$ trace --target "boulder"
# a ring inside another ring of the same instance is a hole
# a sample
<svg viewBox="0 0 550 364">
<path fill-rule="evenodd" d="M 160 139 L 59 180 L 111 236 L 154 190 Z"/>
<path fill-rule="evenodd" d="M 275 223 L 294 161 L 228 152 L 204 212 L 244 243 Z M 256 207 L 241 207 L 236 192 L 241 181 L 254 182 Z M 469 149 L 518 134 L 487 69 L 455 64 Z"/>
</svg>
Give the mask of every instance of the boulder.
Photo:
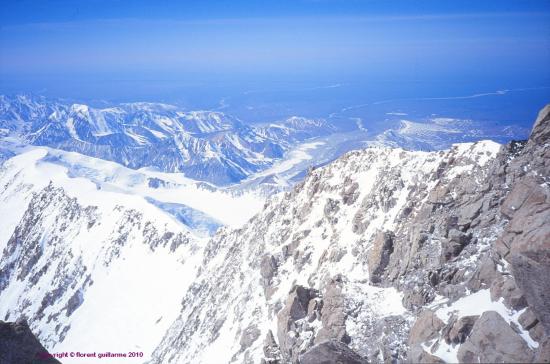
<svg viewBox="0 0 550 364">
<path fill-rule="evenodd" d="M 468 338 L 460 347 L 458 351 L 458 358 L 460 362 L 466 362 L 470 363 L 474 362 L 489 363 L 506 362 L 510 363 L 514 362 L 527 363 L 533 360 L 534 354 L 527 344 L 498 313 L 493 311 L 485 311 L 475 323 Z"/>
<path fill-rule="evenodd" d="M 421 312 L 411 329 L 410 329 L 408 341 L 409 345 L 420 344 L 433 339 L 437 338 L 439 335 L 439 331 L 445 326 L 444 322 L 438 318 L 432 310 L 428 309 Z"/>
<path fill-rule="evenodd" d="M 367 364 L 367 361 L 354 351 L 342 342 L 335 340 L 330 340 L 315 345 L 299 357 L 299 363 L 302 364 Z"/>
<path fill-rule="evenodd" d="M 491 286 L 490 291 L 492 301 L 497 301 L 501 298 L 504 298 L 504 304 L 510 309 L 519 310 L 523 309 L 527 305 L 525 297 L 522 292 L 517 286 L 513 277 L 509 276 L 501 276 L 495 280 Z"/>
<path fill-rule="evenodd" d="M 452 324 L 447 331 L 444 336 L 445 340 L 448 344 L 459 344 L 464 342 L 469 335 L 475 323 L 479 316 L 463 316 L 456 320 Z"/>
</svg>

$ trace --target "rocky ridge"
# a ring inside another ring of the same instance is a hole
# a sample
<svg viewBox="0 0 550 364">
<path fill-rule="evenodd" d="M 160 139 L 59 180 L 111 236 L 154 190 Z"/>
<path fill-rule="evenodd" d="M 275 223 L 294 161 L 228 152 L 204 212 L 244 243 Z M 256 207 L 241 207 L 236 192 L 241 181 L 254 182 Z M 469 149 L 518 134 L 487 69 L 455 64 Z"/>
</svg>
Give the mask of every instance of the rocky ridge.
<svg viewBox="0 0 550 364">
<path fill-rule="evenodd" d="M 549 361 L 548 294 L 550 195 L 550 107 L 546 107 L 539 115 L 528 142 L 513 142 L 503 146 L 490 142 L 459 144 L 446 151 L 425 153 L 382 148 L 375 148 L 348 153 L 331 164 L 313 171 L 290 192 L 273 197 L 259 214 L 240 230 L 223 229 L 208 243 L 197 277 L 183 299 L 181 312 L 153 354 L 152 363 L 177 362 L 296 363 L 331 362 L 355 363 L 372 362 L 444 362 L 501 361 L 510 362 Z"/>
</svg>

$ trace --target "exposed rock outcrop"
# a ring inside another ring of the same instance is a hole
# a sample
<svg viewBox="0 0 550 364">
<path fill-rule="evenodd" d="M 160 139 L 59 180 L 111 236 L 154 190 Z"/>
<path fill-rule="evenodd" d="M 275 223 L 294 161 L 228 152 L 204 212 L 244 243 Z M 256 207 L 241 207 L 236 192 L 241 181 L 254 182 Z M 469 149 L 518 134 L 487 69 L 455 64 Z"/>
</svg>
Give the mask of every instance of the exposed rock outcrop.
<svg viewBox="0 0 550 364">
<path fill-rule="evenodd" d="M 331 340 L 320 343 L 314 346 L 305 353 L 299 357 L 299 364 L 367 364 L 368 362 L 344 344 L 335 340 Z"/>
<path fill-rule="evenodd" d="M 314 290 L 303 287 L 298 285 L 293 288 L 290 293 L 283 309 L 278 314 L 278 337 L 279 345 L 283 358 L 289 361 L 295 362 L 300 354 L 313 342 L 314 337 L 313 330 L 309 327 L 307 317 L 311 301 L 318 296 L 318 293 Z"/>
<path fill-rule="evenodd" d="M 466 362 L 522 362 L 547 360 L 548 332 L 550 283 L 547 278 L 550 274 L 550 147 L 548 139 L 550 132 L 550 105 L 540 112 L 528 143 L 510 143 L 493 162 L 491 168 L 493 172 L 487 178 L 487 183 L 492 186 L 491 193 L 496 194 L 501 202 L 496 215 L 491 219 L 493 228 L 500 225 L 503 229 L 497 233 L 477 268 L 469 278 L 467 284 L 468 289 L 475 291 L 490 289 L 490 299 L 495 302 L 501 302 L 511 312 L 525 311 L 516 321 L 507 322 L 498 312 L 484 311 L 480 318 L 469 316 L 451 319 L 442 331 L 431 334 L 433 338 L 444 337 L 448 345 L 458 346 L 458 360 Z M 453 230 L 449 231 L 449 240 L 455 242 L 444 255 L 444 259 L 454 259 L 455 254 L 471 244 L 470 239 L 479 235 L 475 230 L 466 235 L 475 221 L 474 213 L 482 203 L 467 209 L 457 221 L 459 231 Z M 418 354 L 408 358 L 413 361 L 422 359 Z M 419 352 L 418 348 L 411 347 L 410 355 Z M 464 225 L 466 214 L 472 223 Z M 440 279 L 434 278 L 432 284 L 437 285 Z M 422 323 L 421 316 L 415 325 Z M 517 332 L 524 332 L 523 337 Z"/>
<path fill-rule="evenodd" d="M 393 234 L 390 232 L 385 232 L 381 231 L 375 236 L 372 247 L 367 256 L 367 260 L 369 271 L 370 282 L 377 283 L 381 281 L 381 277 L 385 269 L 389 262 L 390 256 L 393 251 Z"/>
<path fill-rule="evenodd" d="M 465 316 L 451 322 L 451 324 L 447 325 L 447 329 L 444 333 L 444 337 L 447 344 L 459 344 L 463 343 L 470 334 L 475 323 L 480 316 Z"/>
<path fill-rule="evenodd" d="M 315 343 L 319 343 L 328 340 L 334 340 L 346 343 L 350 343 L 350 339 L 346 331 L 345 321 L 347 315 L 345 305 L 344 296 L 342 293 L 342 283 L 338 278 L 330 281 L 325 288 L 321 304 L 321 318 L 322 326 L 317 333 L 315 340 Z"/>
<path fill-rule="evenodd" d="M 13 364 L 35 364 L 39 363 L 50 364 L 60 364 L 60 362 L 51 355 L 41 344 L 33 334 L 24 320 L 19 320 L 15 322 L 8 322 L 0 321 L 0 363 Z"/>
<path fill-rule="evenodd" d="M 487 311 L 477 320 L 471 331 L 470 335 L 463 345 L 461 345 L 458 351 L 458 358 L 460 362 L 469 363 L 477 362 L 480 363 L 523 363 L 532 362 L 534 355 L 526 343 L 497 312 L 491 311 Z"/>
</svg>

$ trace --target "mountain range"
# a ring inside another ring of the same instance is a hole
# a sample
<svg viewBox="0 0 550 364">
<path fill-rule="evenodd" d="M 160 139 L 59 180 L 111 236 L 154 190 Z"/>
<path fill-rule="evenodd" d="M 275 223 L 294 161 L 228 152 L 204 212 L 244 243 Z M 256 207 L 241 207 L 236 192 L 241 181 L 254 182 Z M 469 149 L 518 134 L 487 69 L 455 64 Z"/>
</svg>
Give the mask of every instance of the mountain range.
<svg viewBox="0 0 550 364">
<path fill-rule="evenodd" d="M 205 111 L 184 111 L 173 105 L 139 102 L 98 109 L 87 105 L 48 100 L 43 97 L 24 95 L 10 97 L 0 95 L 0 127 L 4 135 L 14 135 L 23 139 L 25 143 L 76 152 L 106 160 L 114 161 L 131 168 L 152 167 L 164 172 L 184 172 L 188 177 L 221 185 L 235 183 L 254 173 L 271 166 L 276 159 L 280 159 L 290 147 L 305 139 L 326 135 L 335 131 L 335 127 L 325 121 L 293 117 L 276 124 L 271 124 L 261 127 L 251 127 L 232 117 L 219 112 Z"/>
<path fill-rule="evenodd" d="M 3 97 L 0 115 L 3 161 L 0 167 L 0 358 L 20 358 L 23 354 L 14 346 L 27 344 L 30 357 L 46 349 L 51 353 L 140 353 L 138 356 L 113 361 L 122 363 L 550 362 L 550 315 L 545 294 L 549 291 L 550 105 L 540 112 L 528 140 L 501 144 L 489 140 L 452 144 L 452 139 L 481 138 L 489 133 L 474 121 L 432 120 L 429 122 L 400 121 L 366 141 L 358 129 L 346 129 L 325 121 L 294 117 L 275 124 L 250 126 L 219 112 L 184 112 L 173 106 L 138 103 L 98 109 L 25 96 Z M 302 177 L 293 173 L 293 185 L 268 196 L 246 190 L 259 181 L 276 179 L 300 163 L 313 163 L 318 167 L 308 168 Z M 183 161 L 190 149 L 206 172 L 193 176 L 193 164 L 150 164 L 162 160 Z M 152 158 L 138 166 L 129 163 L 166 146 L 167 159 Z M 402 143 L 430 147 L 435 141 L 446 148 L 435 151 L 407 150 L 398 147 Z M 248 169 L 228 163 L 263 161 Z M 360 134 L 357 139 L 333 139 L 335 135 Z M 59 358 L 62 363 L 78 363 L 83 359 Z M 185 138 L 194 142 L 178 149 L 178 143 Z M 330 156 L 346 151 L 333 161 Z M 112 159 L 127 156 L 127 162 Z"/>
<path fill-rule="evenodd" d="M 380 120 L 365 122 L 358 118 L 343 118 L 335 116 L 314 119 L 295 116 L 279 121 L 263 123 L 244 122 L 230 115 L 215 111 L 189 111 L 174 105 L 140 102 L 118 104 L 107 107 L 97 108 L 84 104 L 32 95 L 0 95 L 0 136 L 3 140 L 14 139 L 20 144 L 50 147 L 115 162 L 132 169 L 151 168 L 163 172 L 182 172 L 189 178 L 222 186 L 235 185 L 247 180 L 246 186 L 261 184 L 275 185 L 274 191 L 290 186 L 310 167 L 328 163 L 348 151 L 372 145 L 380 145 L 427 151 L 447 148 L 456 142 L 468 142 L 486 139 L 501 141 L 519 139 L 528 134 L 524 129 L 513 125 L 495 125 L 481 121 L 436 117 L 431 117 L 421 120 L 407 120 L 404 113 L 390 113 Z M 288 165 L 285 161 L 305 144 L 312 145 L 311 157 L 301 158 L 302 163 L 290 161 L 292 170 L 283 181 L 275 181 L 283 175 L 279 164 Z M 0 161 L 14 154 L 0 147 Z M 276 173 L 265 173 L 270 170 Z"/>
</svg>

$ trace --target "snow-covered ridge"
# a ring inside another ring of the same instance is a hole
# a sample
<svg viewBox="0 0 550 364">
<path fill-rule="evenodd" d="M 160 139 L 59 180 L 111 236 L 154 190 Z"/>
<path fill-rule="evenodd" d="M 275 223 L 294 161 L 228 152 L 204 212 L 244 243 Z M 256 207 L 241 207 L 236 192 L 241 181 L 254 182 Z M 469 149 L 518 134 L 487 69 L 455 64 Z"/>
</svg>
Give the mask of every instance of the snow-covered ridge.
<svg viewBox="0 0 550 364">
<path fill-rule="evenodd" d="M 183 289 L 192 282 L 184 277 L 192 277 L 197 268 L 204 242 L 183 225 L 148 203 L 140 196 L 100 189 L 86 177 L 68 176 L 66 167 L 46 162 L 47 149 L 35 149 L 11 158 L 0 169 L 0 252 L 0 319 L 10 321 L 25 317 L 45 347 L 54 352 L 79 350 L 83 352 L 132 350 L 144 352 L 147 357 L 179 310 L 182 291 L 172 289 L 173 277 L 179 277 L 178 282 Z M 143 358 L 133 362 L 143 362 Z"/>
<path fill-rule="evenodd" d="M 400 231 L 404 210 L 418 211 L 441 180 L 456 180 L 486 175 L 484 168 L 489 160 L 494 159 L 500 148 L 499 144 L 487 141 L 453 146 L 452 150 L 437 152 L 411 152 L 400 149 L 374 148 L 348 153 L 327 166 L 315 170 L 291 192 L 276 195 L 269 201 L 264 210 L 238 231 L 222 230 L 207 244 L 202 269 L 194 285 L 186 295 L 183 310 L 155 352 L 153 363 L 188 362 L 212 363 L 217 358 L 224 358 L 223 362 L 257 361 L 266 357 L 265 346 L 270 336 L 274 336 L 279 360 L 289 361 L 323 338 L 340 337 L 345 331 L 351 338 L 350 346 L 361 354 L 383 360 L 386 354 L 372 349 L 374 339 L 380 345 L 387 345 L 390 340 L 397 340 L 412 320 L 412 313 L 400 303 L 404 294 L 392 287 L 377 287 L 369 281 L 372 271 L 367 263 L 368 252 L 374 248 L 373 242 L 381 231 Z M 335 289 L 342 301 L 340 324 L 346 327 L 336 332 L 330 321 L 306 307 L 308 320 L 294 317 L 292 325 L 285 329 L 283 308 L 291 303 L 289 295 L 296 287 L 307 287 L 319 302 L 327 299 Z M 373 337 L 375 322 L 387 320 L 397 315 L 401 318 L 392 323 L 395 334 L 385 337 Z M 444 163 L 452 163 L 454 167 L 438 172 Z M 410 206 L 413 195 L 418 207 Z M 349 315 L 355 309 L 360 315 Z M 286 336 L 295 338 L 287 342 Z"/>
</svg>

